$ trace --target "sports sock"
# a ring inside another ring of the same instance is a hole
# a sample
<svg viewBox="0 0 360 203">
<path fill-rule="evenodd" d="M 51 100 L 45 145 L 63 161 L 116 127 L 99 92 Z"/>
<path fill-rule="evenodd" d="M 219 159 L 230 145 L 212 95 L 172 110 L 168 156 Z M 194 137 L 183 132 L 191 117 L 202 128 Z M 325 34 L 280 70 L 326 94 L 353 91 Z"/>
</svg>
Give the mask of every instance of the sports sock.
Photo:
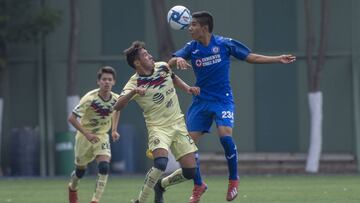
<svg viewBox="0 0 360 203">
<path fill-rule="evenodd" d="M 95 191 L 94 193 L 91 201 L 94 201 L 99 202 L 100 199 L 103 193 L 107 182 L 108 176 L 109 175 L 103 175 L 99 173 L 98 175 L 98 179 L 97 179 Z"/>
<path fill-rule="evenodd" d="M 220 141 L 223 147 L 225 152 L 225 156 L 227 160 L 229 173 L 229 179 L 232 180 L 236 180 L 238 179 L 237 166 L 238 158 L 237 149 L 235 144 L 231 136 L 224 136 L 220 138 Z"/>
<path fill-rule="evenodd" d="M 164 188 L 168 187 L 169 186 L 177 184 L 185 181 L 189 179 L 187 179 L 185 178 L 182 173 L 182 168 L 178 169 L 171 174 L 163 178 L 161 182 L 161 186 Z"/>
<path fill-rule="evenodd" d="M 194 179 L 194 184 L 197 185 L 201 186 L 203 181 L 202 180 L 201 175 L 200 168 L 199 153 L 197 152 L 195 152 L 196 168 L 196 173 Z"/>
<path fill-rule="evenodd" d="M 144 184 L 140 193 L 138 197 L 139 203 L 144 203 L 153 191 L 154 186 L 160 177 L 163 173 L 164 172 L 154 167 L 152 167 L 148 172 L 145 178 Z"/>
<path fill-rule="evenodd" d="M 74 191 L 78 190 L 78 184 L 80 180 L 81 179 L 77 177 L 75 172 L 74 170 L 71 174 L 71 176 L 69 186 L 72 191 Z"/>
</svg>

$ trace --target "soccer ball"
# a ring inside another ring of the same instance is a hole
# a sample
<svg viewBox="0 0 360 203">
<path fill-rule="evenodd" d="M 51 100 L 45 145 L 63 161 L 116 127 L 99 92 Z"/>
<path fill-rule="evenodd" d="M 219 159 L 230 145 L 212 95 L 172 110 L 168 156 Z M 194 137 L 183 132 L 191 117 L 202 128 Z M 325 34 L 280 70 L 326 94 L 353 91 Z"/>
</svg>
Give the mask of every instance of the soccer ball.
<svg viewBox="0 0 360 203">
<path fill-rule="evenodd" d="M 168 22 L 171 28 L 175 29 L 176 30 L 182 30 L 187 28 L 191 21 L 191 15 L 190 10 L 183 6 L 179 5 L 172 7 L 169 11 L 167 17 Z"/>
</svg>

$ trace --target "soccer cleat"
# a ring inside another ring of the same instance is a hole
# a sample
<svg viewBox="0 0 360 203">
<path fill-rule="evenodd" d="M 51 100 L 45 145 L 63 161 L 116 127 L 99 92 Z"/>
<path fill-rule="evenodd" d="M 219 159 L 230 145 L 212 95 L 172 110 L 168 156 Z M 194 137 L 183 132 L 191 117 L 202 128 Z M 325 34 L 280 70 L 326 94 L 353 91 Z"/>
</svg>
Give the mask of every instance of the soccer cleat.
<svg viewBox="0 0 360 203">
<path fill-rule="evenodd" d="M 139 200 L 136 200 L 132 203 L 139 203 Z"/>
<path fill-rule="evenodd" d="M 91 203 L 99 203 L 96 201 L 91 201 Z"/>
<path fill-rule="evenodd" d="M 155 194 L 154 197 L 155 201 L 153 202 L 158 203 L 164 203 L 163 196 L 163 192 L 164 194 L 165 190 L 161 185 L 161 179 L 155 184 L 154 189 Z"/>
<path fill-rule="evenodd" d="M 69 186 L 68 190 L 69 192 L 69 203 L 78 203 L 78 199 L 77 190 L 71 190 Z"/>
<path fill-rule="evenodd" d="M 196 203 L 200 202 L 201 195 L 207 190 L 207 186 L 204 181 L 201 186 L 198 185 L 194 185 L 193 191 L 191 196 L 188 202 L 189 203 Z"/>
<path fill-rule="evenodd" d="M 228 189 L 226 200 L 228 201 L 232 201 L 233 200 L 237 197 L 238 193 L 238 188 L 239 180 L 229 180 Z"/>
</svg>

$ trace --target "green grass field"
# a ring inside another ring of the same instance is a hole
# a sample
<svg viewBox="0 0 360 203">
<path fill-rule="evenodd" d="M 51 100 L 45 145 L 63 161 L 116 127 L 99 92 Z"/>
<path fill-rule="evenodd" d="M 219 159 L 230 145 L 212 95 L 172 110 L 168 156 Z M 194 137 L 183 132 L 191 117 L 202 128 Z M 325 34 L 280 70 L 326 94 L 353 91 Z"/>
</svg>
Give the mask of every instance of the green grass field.
<svg viewBox="0 0 360 203">
<path fill-rule="evenodd" d="M 239 198 L 232 202 L 251 203 L 360 203 L 360 175 L 279 175 L 271 176 L 259 175 L 257 176 L 244 176 L 241 178 Z M 0 179 L 0 203 L 67 203 L 67 178 L 41 179 L 28 178 L 22 179 L 6 179 Z M 139 190 L 143 182 L 143 176 L 126 177 L 112 176 L 109 180 L 107 187 L 102 199 L 101 203 L 130 203 L 130 200 L 137 196 Z M 221 203 L 226 202 L 225 197 L 227 186 L 226 177 L 206 177 L 206 181 L 209 187 L 208 191 L 203 195 L 202 203 Z M 165 193 L 165 203 L 186 203 L 192 189 L 192 182 L 189 181 L 172 187 Z M 89 202 L 94 188 L 95 177 L 88 177 L 81 180 L 79 193 L 80 203 L 85 203 Z M 149 203 L 154 201 L 150 198 Z"/>
</svg>

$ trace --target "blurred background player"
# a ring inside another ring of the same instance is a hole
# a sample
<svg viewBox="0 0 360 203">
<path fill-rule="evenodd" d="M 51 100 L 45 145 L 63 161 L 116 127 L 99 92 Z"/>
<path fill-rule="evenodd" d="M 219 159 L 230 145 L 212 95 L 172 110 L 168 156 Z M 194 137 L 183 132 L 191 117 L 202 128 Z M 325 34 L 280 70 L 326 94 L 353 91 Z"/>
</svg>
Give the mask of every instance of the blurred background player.
<svg viewBox="0 0 360 203">
<path fill-rule="evenodd" d="M 295 61 L 295 57 L 291 55 L 268 56 L 251 53 L 250 49 L 243 44 L 233 39 L 212 34 L 213 28 L 213 17 L 209 12 L 204 11 L 192 13 L 192 21 L 188 30 L 193 40 L 187 43 L 184 47 L 173 54 L 174 57 L 169 61 L 169 66 L 176 66 L 181 69 L 186 69 L 192 66 L 196 79 L 196 86 L 200 87 L 201 91 L 200 95 L 195 95 L 191 105 L 187 113 L 187 127 L 192 138 L 198 143 L 201 135 L 210 131 L 213 120 L 215 120 L 220 141 L 224 149 L 228 165 L 229 175 L 229 182 L 227 195 L 226 197 L 227 201 L 231 201 L 237 197 L 239 178 L 237 172 L 237 149 L 232 137 L 232 132 L 234 117 L 234 104 L 229 75 L 230 63 L 230 57 L 231 55 L 238 59 L 243 60 L 249 63 L 291 63 Z M 190 198 L 190 203 L 195 203 L 200 201 L 200 197 L 206 191 L 207 186 L 201 179 L 198 154 L 196 154 L 197 164 L 197 173 L 194 182 L 193 194 Z M 192 65 L 188 64 L 186 60 L 190 60 Z"/>
<path fill-rule="evenodd" d="M 186 128 L 184 118 L 180 108 L 179 103 L 174 84 L 178 87 L 190 94 L 198 95 L 201 90 L 197 87 L 190 87 L 171 71 L 167 63 L 163 62 L 159 62 L 155 63 L 152 56 L 148 53 L 143 42 L 135 41 L 129 48 L 124 51 L 128 64 L 137 71 L 130 79 L 123 89 L 118 101 L 113 108 L 119 111 L 125 107 L 130 100 L 134 99 L 139 105 L 143 111 L 144 116 L 149 136 L 148 146 L 154 158 L 154 165 L 148 172 L 145 179 L 145 182 L 135 203 L 144 203 L 153 190 L 155 190 L 155 203 L 163 203 L 163 193 L 166 187 L 194 178 L 196 168 L 194 153 L 197 149 Z M 164 178 L 159 180 L 160 177 L 166 169 L 168 161 L 168 152 L 169 148 L 174 155 L 175 159 L 179 161 L 181 168 Z"/>
<path fill-rule="evenodd" d="M 82 178 L 85 172 L 87 164 L 96 159 L 98 166 L 98 175 L 93 196 L 90 203 L 98 203 L 104 190 L 108 177 L 111 154 L 108 131 L 112 128 L 112 132 L 111 134 L 113 141 L 118 140 L 120 136 L 117 131 L 119 116 L 120 112 L 116 111 L 114 114 L 113 105 L 117 102 L 118 95 L 112 92 L 112 87 L 115 85 L 116 73 L 112 67 L 106 66 L 99 69 L 97 76 L 97 83 L 100 88 L 88 92 L 84 97 L 82 97 L 79 103 L 74 109 L 68 120 L 77 130 L 75 145 L 75 169 L 72 173 L 69 185 L 69 203 L 77 203 L 78 201 L 77 193 L 79 180 Z M 80 117 L 80 122 L 76 119 Z"/>
</svg>

